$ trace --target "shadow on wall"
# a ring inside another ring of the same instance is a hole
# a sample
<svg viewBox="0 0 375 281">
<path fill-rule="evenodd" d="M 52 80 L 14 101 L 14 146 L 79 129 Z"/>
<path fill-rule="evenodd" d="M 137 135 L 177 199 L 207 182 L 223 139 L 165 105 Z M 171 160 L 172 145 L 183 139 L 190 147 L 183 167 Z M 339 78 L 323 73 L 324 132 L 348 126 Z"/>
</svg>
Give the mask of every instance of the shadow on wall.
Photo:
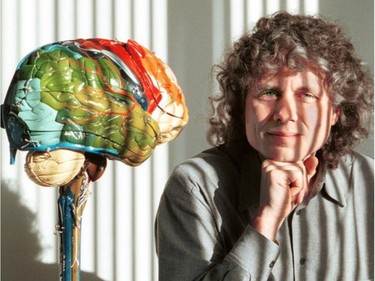
<svg viewBox="0 0 375 281">
<path fill-rule="evenodd" d="M 21 204 L 20 200 L 18 195 L 9 189 L 9 185 L 2 180 L 1 189 L 1 279 L 3 281 L 48 281 L 59 280 L 59 264 L 45 264 L 38 261 L 37 259 L 41 251 L 41 247 L 39 244 L 38 235 L 33 226 L 34 225 L 35 217 L 29 209 Z M 81 281 L 104 281 L 93 273 L 81 272 Z"/>
</svg>

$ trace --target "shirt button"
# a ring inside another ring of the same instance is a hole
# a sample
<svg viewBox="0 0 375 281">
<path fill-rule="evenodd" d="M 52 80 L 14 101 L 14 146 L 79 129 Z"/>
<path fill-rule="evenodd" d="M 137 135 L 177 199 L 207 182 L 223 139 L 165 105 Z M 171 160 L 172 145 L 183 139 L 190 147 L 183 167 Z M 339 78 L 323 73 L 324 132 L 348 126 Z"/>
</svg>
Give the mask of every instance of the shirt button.
<svg viewBox="0 0 375 281">
<path fill-rule="evenodd" d="M 306 263 L 306 259 L 305 258 L 301 258 L 300 261 L 300 265 L 302 265 L 302 266 Z"/>
<path fill-rule="evenodd" d="M 296 214 L 297 215 L 299 216 L 301 214 L 302 210 L 301 209 L 297 211 Z"/>
<path fill-rule="evenodd" d="M 273 261 L 271 261 L 269 265 L 270 269 L 271 268 L 274 266 L 275 262 Z"/>
</svg>

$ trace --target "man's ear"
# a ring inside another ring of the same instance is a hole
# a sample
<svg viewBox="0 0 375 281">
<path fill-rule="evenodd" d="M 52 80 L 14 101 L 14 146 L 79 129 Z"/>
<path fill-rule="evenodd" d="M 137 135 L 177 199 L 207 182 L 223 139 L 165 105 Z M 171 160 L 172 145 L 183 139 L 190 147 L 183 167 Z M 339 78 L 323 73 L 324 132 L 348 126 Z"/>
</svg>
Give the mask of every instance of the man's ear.
<svg viewBox="0 0 375 281">
<path fill-rule="evenodd" d="M 341 112 L 340 108 L 336 107 L 335 106 L 332 110 L 333 112 L 331 118 L 331 126 L 335 125 L 337 122 L 340 116 Z"/>
</svg>

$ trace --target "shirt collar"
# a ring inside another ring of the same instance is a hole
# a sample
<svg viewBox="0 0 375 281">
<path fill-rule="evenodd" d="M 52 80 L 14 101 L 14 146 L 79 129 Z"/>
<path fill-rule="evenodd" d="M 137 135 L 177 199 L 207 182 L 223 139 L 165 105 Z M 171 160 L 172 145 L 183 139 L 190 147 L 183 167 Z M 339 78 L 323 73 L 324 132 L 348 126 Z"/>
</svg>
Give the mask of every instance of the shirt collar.
<svg viewBox="0 0 375 281">
<path fill-rule="evenodd" d="M 344 156 L 340 161 L 336 169 L 327 169 L 327 172 L 325 174 L 325 182 L 324 186 L 322 190 L 322 196 L 327 199 L 337 204 L 341 207 L 345 207 L 347 203 L 347 199 L 349 192 L 352 174 L 351 171 L 352 164 L 350 158 Z"/>
</svg>

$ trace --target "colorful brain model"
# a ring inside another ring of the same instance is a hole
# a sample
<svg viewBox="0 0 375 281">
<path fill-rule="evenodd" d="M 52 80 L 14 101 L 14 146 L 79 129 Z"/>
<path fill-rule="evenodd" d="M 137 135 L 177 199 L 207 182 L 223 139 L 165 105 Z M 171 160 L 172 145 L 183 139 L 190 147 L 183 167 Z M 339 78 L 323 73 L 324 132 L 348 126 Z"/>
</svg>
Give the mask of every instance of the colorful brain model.
<svg viewBox="0 0 375 281">
<path fill-rule="evenodd" d="M 85 40 L 81 39 L 58 42 L 40 47 L 28 55 L 19 63 L 2 107 L 2 125 L 7 130 L 13 163 L 16 150 L 43 151 L 52 151 L 58 149 L 65 149 L 104 156 L 110 159 L 116 159 L 132 166 L 139 165 L 149 157 L 156 145 L 169 141 L 176 137 L 187 123 L 188 115 L 183 94 L 171 69 L 150 51 L 132 40 L 124 43 L 118 41 L 94 38 Z"/>
</svg>

